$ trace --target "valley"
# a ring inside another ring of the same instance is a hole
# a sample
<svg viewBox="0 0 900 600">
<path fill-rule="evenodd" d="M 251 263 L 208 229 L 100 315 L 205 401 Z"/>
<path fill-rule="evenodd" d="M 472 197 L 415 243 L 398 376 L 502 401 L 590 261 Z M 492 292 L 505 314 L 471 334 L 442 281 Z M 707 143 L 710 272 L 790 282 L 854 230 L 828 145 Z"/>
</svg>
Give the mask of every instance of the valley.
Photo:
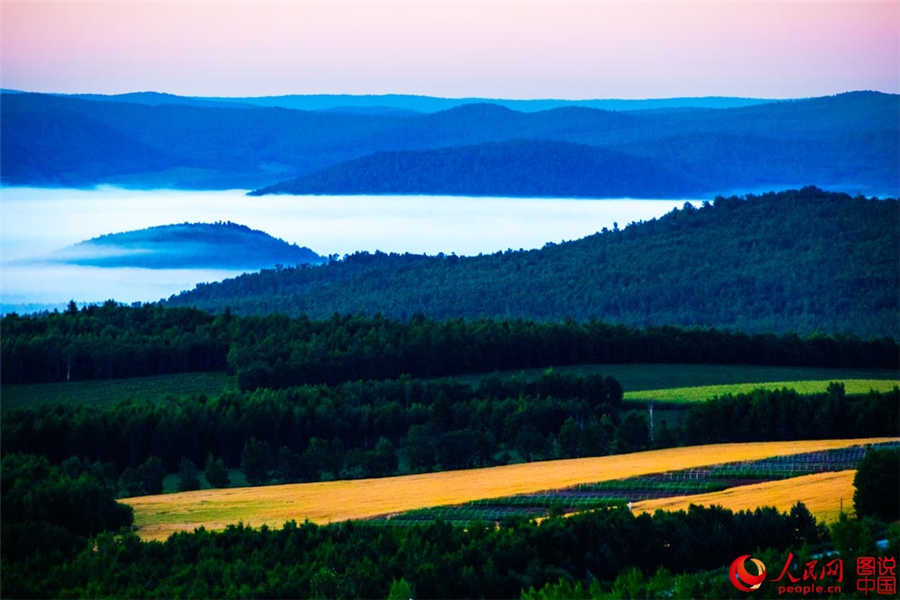
<svg viewBox="0 0 900 600">
<path fill-rule="evenodd" d="M 266 95 L 121 90 L 38 92 L 0 89 L 0 438 L 2 442 L 0 550 L 4 597 L 57 597 L 566 598 L 723 598 L 752 587 L 739 562 L 750 555 L 763 580 L 763 564 L 798 581 L 820 557 L 847 564 L 845 590 L 861 589 L 854 559 L 900 552 L 900 322 L 897 318 L 900 283 L 900 96 L 895 89 L 810 87 L 801 97 L 775 93 L 618 98 L 491 97 L 489 90 L 449 97 L 395 93 L 295 93 L 275 87 Z M 249 44 L 229 66 L 229 80 L 281 38 L 251 24 L 269 8 L 259 6 L 233 37 Z M 282 57 L 335 56 L 382 26 L 351 27 L 359 6 L 341 13 L 340 50 L 284 52 Z M 516 62 L 489 51 L 485 59 L 422 64 L 449 81 L 457 62 L 473 69 Z M 195 30 L 212 30 L 243 9 L 235 3 Z M 196 53 L 170 44 L 186 73 Z M 290 81 L 315 81 L 315 69 L 291 69 Z M 170 46 L 165 20 L 144 14 Z M 602 67 L 583 80 L 606 82 L 615 73 Z M 174 8 L 153 3 L 129 8 L 128 13 Z M 658 46 L 620 57 L 622 68 Z M 259 78 L 275 72 L 277 60 L 253 71 Z M 560 76 L 581 61 L 556 61 Z M 84 4 L 59 23 L 95 8 Z M 37 8 L 14 6 L 14 19 Z M 330 70 L 352 79 L 353 66 Z"/>
</svg>

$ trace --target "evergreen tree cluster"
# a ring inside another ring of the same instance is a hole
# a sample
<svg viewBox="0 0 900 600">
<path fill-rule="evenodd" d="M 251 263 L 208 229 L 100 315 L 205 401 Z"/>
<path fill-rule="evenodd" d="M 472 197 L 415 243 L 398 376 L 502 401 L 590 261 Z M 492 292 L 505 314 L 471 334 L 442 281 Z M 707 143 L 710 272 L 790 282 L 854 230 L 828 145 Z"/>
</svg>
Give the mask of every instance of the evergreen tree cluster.
<svg viewBox="0 0 900 600">
<path fill-rule="evenodd" d="M 237 376 L 242 389 L 277 388 L 308 383 L 337 383 L 350 380 L 395 378 L 403 374 L 426 377 L 583 363 L 659 362 L 898 368 L 898 342 L 888 338 L 863 340 L 853 336 L 747 334 L 698 328 L 654 327 L 639 329 L 593 321 L 540 322 L 520 320 L 466 319 L 439 321 L 417 315 L 405 321 L 387 319 L 381 316 L 335 315 L 321 321 L 275 315 L 264 317 L 237 317 L 228 312 L 215 316 L 190 308 L 164 308 L 157 305 L 126 307 L 111 302 L 78 308 L 72 303 L 66 312 L 29 316 L 7 315 L 0 321 L 3 370 L 2 383 L 23 383 L 123 377 L 193 371 L 229 370 Z"/>
<path fill-rule="evenodd" d="M 565 579 L 611 581 L 628 567 L 651 571 L 661 566 L 676 572 L 723 567 L 734 557 L 765 547 L 781 550 L 819 544 L 829 536 L 800 504 L 787 515 L 770 508 L 737 513 L 718 508 L 691 507 L 687 512 L 634 516 L 625 509 L 602 510 L 566 518 L 556 517 L 539 524 L 523 520 L 502 526 L 474 524 L 464 528 L 438 523 L 421 526 L 384 526 L 355 522 L 322 526 L 288 523 L 281 529 L 230 526 L 223 532 L 176 533 L 165 542 L 142 543 L 134 536 L 103 535 L 65 564 L 44 566 L 47 577 L 37 578 L 19 569 L 4 570 L 4 593 L 12 596 L 71 597 L 257 597 L 380 598 L 405 586 L 418 598 L 517 597 L 521 590 Z"/>
<path fill-rule="evenodd" d="M 895 521 L 900 518 L 900 450 L 869 450 L 859 465 L 854 480 L 855 491 L 854 496 L 854 504 L 858 517 L 869 516 L 886 521 Z"/>
<path fill-rule="evenodd" d="M 178 472 L 180 490 L 201 487 L 201 469 L 210 486 L 228 485 L 228 469 L 241 469 L 251 484 L 369 477 L 496 465 L 512 462 L 602 455 L 655 448 L 708 443 L 899 435 L 900 390 L 849 397 L 835 384 L 827 393 L 803 396 L 792 390 L 765 390 L 714 399 L 705 403 L 657 411 L 653 439 L 644 406 L 623 404 L 623 389 L 610 377 L 562 375 L 551 371 L 534 380 L 485 377 L 475 386 L 452 380 L 413 380 L 357 381 L 335 385 L 307 385 L 280 390 L 230 391 L 213 398 L 193 396 L 152 403 L 129 402 L 103 406 L 48 406 L 4 411 L 2 421 L 3 451 L 41 454 L 57 464 L 75 460 L 83 464 L 99 463 L 109 485 L 122 497 L 159 493 L 166 473 Z"/>
</svg>

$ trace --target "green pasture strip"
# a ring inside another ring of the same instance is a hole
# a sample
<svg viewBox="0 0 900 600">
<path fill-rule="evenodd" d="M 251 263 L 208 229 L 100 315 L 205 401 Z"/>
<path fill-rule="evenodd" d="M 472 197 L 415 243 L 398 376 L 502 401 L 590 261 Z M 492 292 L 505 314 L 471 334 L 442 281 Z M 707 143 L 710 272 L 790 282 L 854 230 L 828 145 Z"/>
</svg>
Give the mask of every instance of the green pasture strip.
<svg viewBox="0 0 900 600">
<path fill-rule="evenodd" d="M 757 389 L 775 390 L 785 388 L 792 389 L 803 395 L 825 392 L 829 384 L 836 381 L 844 384 L 846 395 L 866 394 L 873 390 L 880 392 L 889 392 L 895 387 L 900 387 L 900 379 L 865 379 L 833 378 L 829 379 L 792 381 L 792 380 L 714 385 L 633 391 L 626 392 L 624 396 L 626 401 L 641 401 L 654 400 L 673 403 L 690 403 L 706 401 L 714 397 L 729 394 L 749 393 Z"/>
<path fill-rule="evenodd" d="M 109 405 L 124 401 L 154 402 L 162 400 L 171 395 L 176 396 L 199 394 L 214 396 L 222 392 L 230 382 L 230 378 L 223 372 L 193 372 L 121 379 L 92 380 L 57 383 L 31 384 L 7 384 L 0 387 L 0 403 L 4 409 L 17 408 L 30 408 L 46 405 Z"/>
<path fill-rule="evenodd" d="M 634 363 L 630 364 L 584 364 L 552 367 L 555 372 L 572 375 L 600 374 L 613 377 L 618 380 L 626 392 L 728 384 L 794 381 L 840 381 L 852 379 L 877 380 L 890 380 L 896 383 L 900 378 L 900 371 L 888 369 L 856 369 L 719 364 Z M 476 386 L 483 378 L 494 375 L 503 378 L 524 378 L 529 380 L 539 377 L 546 368 L 506 371 L 484 374 L 472 374 L 457 376 L 453 378 Z"/>
</svg>

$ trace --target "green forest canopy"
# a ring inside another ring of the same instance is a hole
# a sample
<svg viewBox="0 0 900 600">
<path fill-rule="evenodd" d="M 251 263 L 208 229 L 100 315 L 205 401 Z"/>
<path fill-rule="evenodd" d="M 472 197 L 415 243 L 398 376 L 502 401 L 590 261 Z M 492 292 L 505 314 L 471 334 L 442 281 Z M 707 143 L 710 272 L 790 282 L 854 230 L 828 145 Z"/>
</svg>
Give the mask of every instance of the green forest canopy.
<svg viewBox="0 0 900 600">
<path fill-rule="evenodd" d="M 468 317 L 522 318 L 553 321 L 598 319 L 635 326 L 662 325 L 726 328 L 745 332 L 850 333 L 865 337 L 900 336 L 898 313 L 900 203 L 896 200 L 874 200 L 806 188 L 756 196 L 721 198 L 698 209 L 689 204 L 660 218 L 561 244 L 549 243 L 541 250 L 501 252 L 471 257 L 358 253 L 319 268 L 268 270 L 194 288 L 169 299 L 165 304 L 247 314 L 288 314 L 324 318 L 336 313 L 380 314 L 404 320 L 418 313 L 437 319 Z"/>
</svg>

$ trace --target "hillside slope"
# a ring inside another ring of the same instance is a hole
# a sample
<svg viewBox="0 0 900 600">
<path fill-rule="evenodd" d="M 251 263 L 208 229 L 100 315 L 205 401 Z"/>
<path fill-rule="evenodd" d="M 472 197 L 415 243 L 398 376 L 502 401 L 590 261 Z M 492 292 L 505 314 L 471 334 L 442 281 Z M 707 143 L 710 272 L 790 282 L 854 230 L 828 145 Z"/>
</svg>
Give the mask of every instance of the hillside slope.
<svg viewBox="0 0 900 600">
<path fill-rule="evenodd" d="M 383 152 L 346 162 L 310 175 L 255 191 L 253 195 L 274 193 L 311 194 L 347 194 L 370 193 L 514 196 L 609 197 L 619 196 L 658 197 L 688 193 L 702 185 L 661 167 L 654 161 L 600 148 L 563 142 L 517 140 L 424 151 Z"/>
<path fill-rule="evenodd" d="M 874 200 L 807 188 L 757 196 L 722 198 L 697 210 L 688 205 L 661 218 L 542 249 L 472 257 L 369 254 L 360 253 L 320 268 L 267 271 L 206 285 L 170 298 L 166 304 L 255 314 L 284 313 L 326 317 L 336 312 L 365 313 L 407 318 L 419 312 L 434 318 L 493 316 L 556 320 L 593 318 L 634 325 L 663 324 L 722 327 L 754 332 L 851 333 L 863 336 L 900 336 L 897 319 L 900 243 L 896 234 L 900 211 L 897 200 Z"/>
<path fill-rule="evenodd" d="M 343 110 L 308 111 L 244 105 L 206 99 L 182 105 L 177 97 L 149 94 L 100 99 L 4 92 L 0 106 L 2 150 L 0 168 L 3 183 L 31 185 L 82 185 L 116 183 L 140 187 L 207 188 L 261 188 L 380 152 L 422 151 L 525 139 L 584 144 L 627 155 L 652 166 L 653 173 L 684 173 L 694 183 L 689 193 L 709 194 L 708 190 L 749 189 L 763 184 L 798 185 L 813 183 L 872 193 L 900 193 L 900 96 L 866 91 L 829 97 L 717 109 L 707 108 L 613 111 L 577 106 L 559 106 L 535 112 L 520 112 L 497 104 L 471 103 L 428 114 L 385 110 L 363 112 Z M 664 189 L 666 196 L 680 193 L 670 178 L 641 178 L 638 183 Z M 565 195 L 564 177 L 541 183 L 548 195 Z M 635 179 L 616 182 L 629 195 L 636 195 Z M 411 164 L 429 178 L 429 165 Z M 477 195 L 493 192 L 475 187 Z M 465 177 L 476 183 L 469 169 Z"/>
<path fill-rule="evenodd" d="M 257 269 L 282 265 L 317 264 L 323 260 L 309 248 L 290 244 L 260 231 L 229 222 L 225 223 L 187 223 L 153 227 L 134 231 L 104 235 L 60 250 L 49 257 L 49 261 L 103 267 Z"/>
<path fill-rule="evenodd" d="M 217 105 L 146 104 L 121 101 L 99 101 L 42 94 L 4 94 L 0 103 L 2 150 L 0 170 L 4 184 L 77 185 L 124 182 L 137 186 L 187 188 L 252 188 L 377 150 L 361 143 L 375 132 L 396 126 L 406 118 L 393 115 L 359 115 L 336 112 L 310 112 L 284 109 Z M 62 164 L 60 155 L 68 159 Z"/>
<path fill-rule="evenodd" d="M 730 461 L 750 460 L 895 440 L 891 438 L 863 438 L 858 439 L 722 444 L 666 449 L 610 456 L 526 463 L 487 468 L 450 471 L 385 478 L 196 491 L 124 499 L 125 503 L 133 507 L 139 535 L 145 539 L 163 539 L 175 532 L 189 530 L 202 526 L 211 529 L 221 529 L 237 521 L 256 526 L 264 524 L 277 526 L 290 519 L 323 523 L 363 518 L 415 509 L 546 490 L 679 469 L 699 467 Z"/>
</svg>

